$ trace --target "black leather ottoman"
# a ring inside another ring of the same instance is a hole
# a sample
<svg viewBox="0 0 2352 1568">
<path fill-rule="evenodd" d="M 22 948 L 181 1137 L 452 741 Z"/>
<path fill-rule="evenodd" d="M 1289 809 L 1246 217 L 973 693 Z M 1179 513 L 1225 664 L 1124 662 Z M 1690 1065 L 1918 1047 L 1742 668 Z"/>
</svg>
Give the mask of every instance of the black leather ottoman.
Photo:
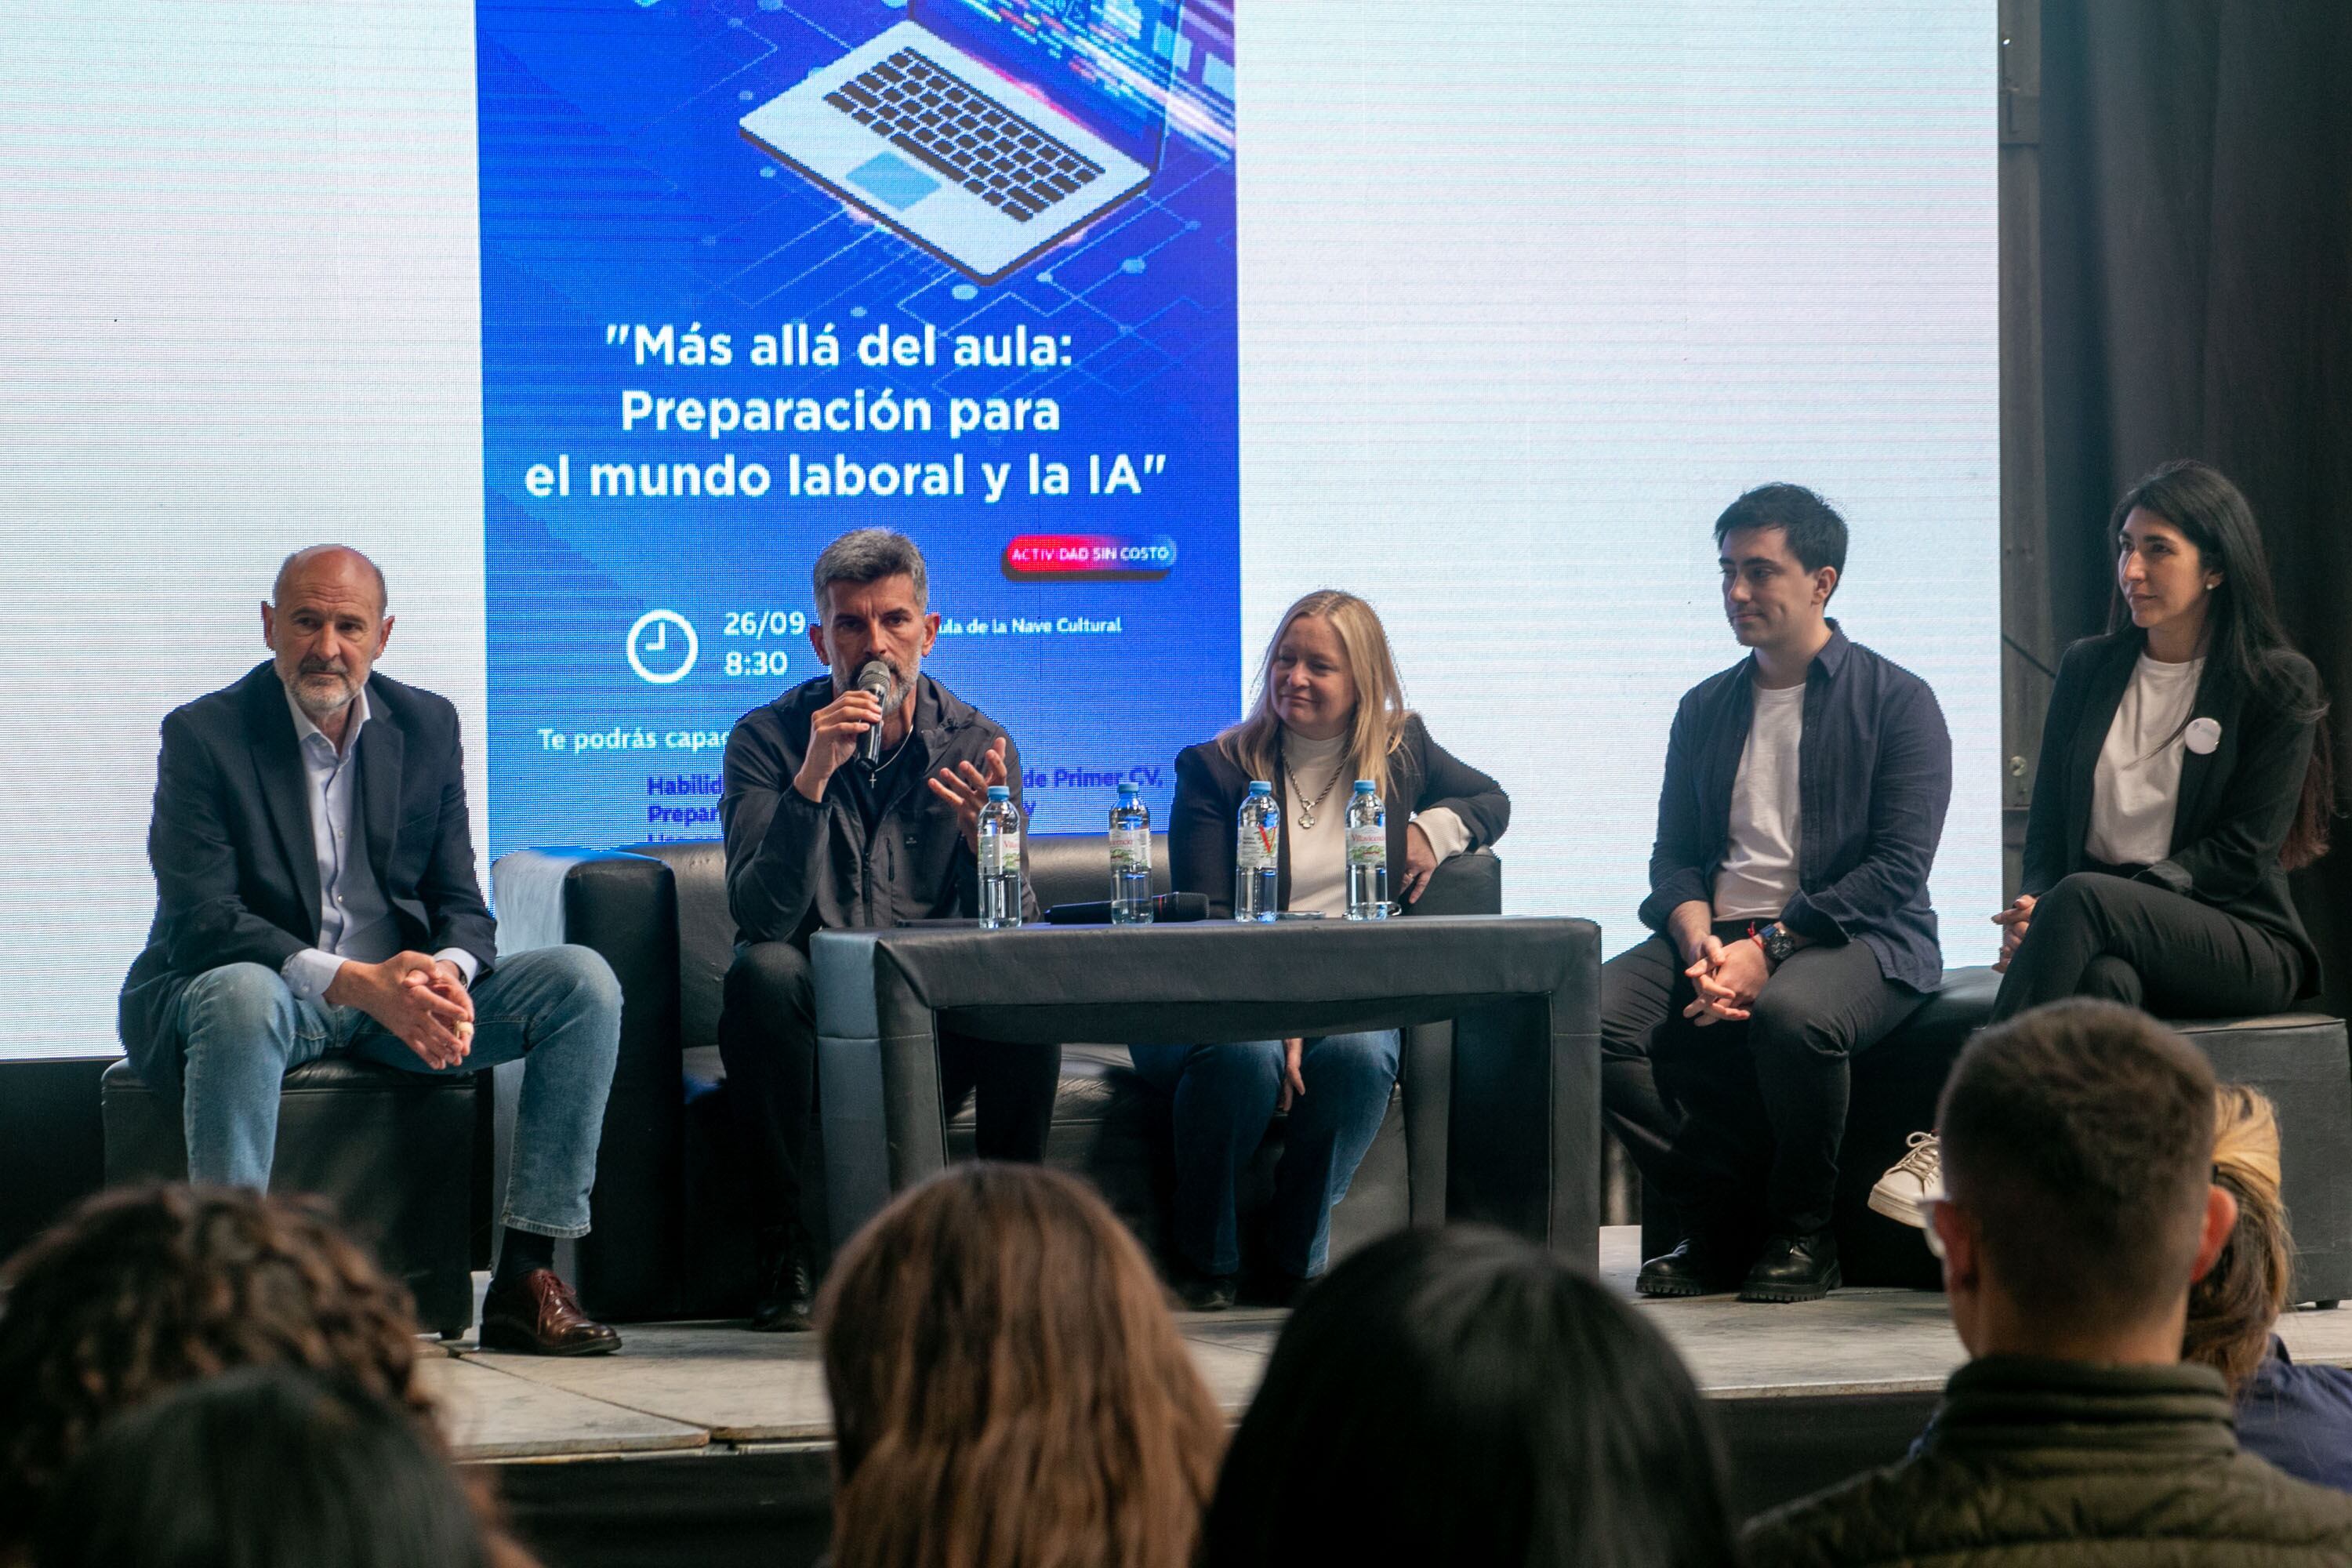
<svg viewBox="0 0 2352 1568">
<path fill-rule="evenodd" d="M 345 1225 L 413 1294 L 422 1326 L 451 1338 L 471 1325 L 477 1098 L 487 1074 L 434 1078 L 331 1057 L 297 1068 L 284 1079 L 272 1190 L 317 1193 L 327 1198 Z M 152 1091 L 127 1062 L 116 1062 L 100 1079 L 107 1184 L 186 1180 L 187 1160 L 180 1100 Z"/>
<path fill-rule="evenodd" d="M 2278 1108 L 2284 1194 L 2297 1250 L 2294 1300 L 2331 1303 L 2352 1293 L 2352 1047 L 2344 1020 L 2320 1015 L 2292 1014 L 2244 1019 L 2172 1021 L 2168 1024 L 2206 1052 L 2219 1079 L 2260 1089 Z M 1990 1016 L 2001 977 L 1985 966 L 1948 970 L 1942 989 L 1897 1030 L 1855 1060 L 1834 1220 L 1846 1284 L 1940 1289 L 1940 1271 L 1917 1232 L 1867 1209 L 1867 1193 L 1882 1173 L 1904 1156 L 1909 1133 L 1932 1128 L 1940 1090 L 1967 1040 Z M 1653 1257 L 1673 1245 L 1668 1225 L 1645 1216 L 1643 1254 Z"/>
</svg>

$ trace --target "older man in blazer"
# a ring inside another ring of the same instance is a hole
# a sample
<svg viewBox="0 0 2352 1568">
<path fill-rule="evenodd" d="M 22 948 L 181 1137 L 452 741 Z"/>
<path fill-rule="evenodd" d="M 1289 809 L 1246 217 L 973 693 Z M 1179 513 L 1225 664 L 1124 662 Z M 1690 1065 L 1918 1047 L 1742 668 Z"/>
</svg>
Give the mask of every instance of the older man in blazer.
<svg viewBox="0 0 2352 1568">
<path fill-rule="evenodd" d="M 558 946 L 497 960 L 494 924 L 475 875 L 457 712 L 445 699 L 371 672 L 393 629 L 382 573 L 357 551 L 320 545 L 288 557 L 260 618 L 272 660 L 165 718 L 148 851 L 160 894 L 150 937 L 121 990 L 118 1026 L 131 1062 L 152 1085 L 182 1093 L 191 1181 L 267 1188 L 284 1074 L 294 1066 L 335 1052 L 418 1073 L 470 1072 L 520 1058 L 525 1063 L 498 1268 L 483 1310 L 482 1343 L 541 1353 L 589 1355 L 618 1348 L 613 1330 L 588 1319 L 552 1267 L 554 1240 L 585 1234 L 603 1113 L 617 1049 L 621 994 L 608 965 L 589 950 Z"/>
</svg>

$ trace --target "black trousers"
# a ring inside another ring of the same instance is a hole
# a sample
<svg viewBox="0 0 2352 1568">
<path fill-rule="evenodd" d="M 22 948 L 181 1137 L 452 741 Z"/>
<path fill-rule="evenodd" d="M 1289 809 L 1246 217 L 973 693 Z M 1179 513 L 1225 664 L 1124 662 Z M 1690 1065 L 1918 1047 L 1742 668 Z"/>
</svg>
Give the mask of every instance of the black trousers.
<svg viewBox="0 0 2352 1568">
<path fill-rule="evenodd" d="M 2036 901 L 2027 931 L 2004 976 L 1992 1016 L 1996 1023 L 2042 1003 L 2079 995 L 2108 998 L 2168 1017 L 2231 1016 L 2279 1012 L 2293 1005 L 2301 987 L 2302 957 L 2285 940 L 2210 905 L 2158 885 L 2099 872 L 2077 872 L 2063 879 Z"/>
<path fill-rule="evenodd" d="M 764 1229 L 801 1220 L 803 1174 L 816 1100 L 817 1035 L 811 963 L 805 952 L 787 942 L 741 944 L 725 978 L 718 1041 L 749 1161 L 754 1213 Z M 944 1117 L 960 1110 L 966 1098 L 977 1095 L 977 1152 L 983 1159 L 1037 1163 L 1043 1157 L 1059 1079 L 1060 1047 L 993 1042 L 943 1031 L 939 1047 Z M 819 1216 L 805 1216 L 813 1235 L 824 1235 Z"/>
<path fill-rule="evenodd" d="M 1925 1000 L 1921 994 L 1883 977 L 1875 956 L 1862 943 L 1802 948 L 1775 972 L 1745 1020 L 1701 1026 L 1681 1016 L 1696 994 L 1671 940 L 1655 935 L 1602 966 L 1601 1021 L 1603 1116 L 1654 1190 L 1674 1206 L 1686 1232 L 1803 1235 L 1829 1227 L 1849 1097 L 1851 1059 L 1895 1029 Z M 1718 938 L 1745 940 L 1746 921 L 1717 924 Z"/>
</svg>

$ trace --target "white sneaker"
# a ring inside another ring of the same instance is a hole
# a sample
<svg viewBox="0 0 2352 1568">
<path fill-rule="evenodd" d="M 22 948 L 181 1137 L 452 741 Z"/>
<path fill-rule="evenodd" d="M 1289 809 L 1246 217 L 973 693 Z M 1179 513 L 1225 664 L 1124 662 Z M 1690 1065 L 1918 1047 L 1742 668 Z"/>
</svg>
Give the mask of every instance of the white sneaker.
<svg viewBox="0 0 2352 1568">
<path fill-rule="evenodd" d="M 1884 1173 L 1869 1193 L 1867 1205 L 1872 1211 L 1911 1227 L 1925 1229 L 1927 1224 L 1927 1205 L 1942 1197 L 1939 1142 L 1933 1132 L 1914 1132 L 1908 1139 L 1909 1151 L 1903 1159 Z"/>
</svg>

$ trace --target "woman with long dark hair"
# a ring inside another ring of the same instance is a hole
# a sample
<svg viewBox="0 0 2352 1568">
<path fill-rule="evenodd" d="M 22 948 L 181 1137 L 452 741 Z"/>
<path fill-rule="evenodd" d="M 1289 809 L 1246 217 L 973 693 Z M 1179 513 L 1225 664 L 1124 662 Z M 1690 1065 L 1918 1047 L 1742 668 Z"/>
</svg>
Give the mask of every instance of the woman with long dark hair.
<svg viewBox="0 0 2352 1568">
<path fill-rule="evenodd" d="M 1445 1564 L 1471 1568 L 1573 1563 L 1591 1568 L 1726 1568 L 1738 1561 L 1716 1436 L 1686 1370 L 1643 1314 L 1543 1248 L 1496 1230 L 1459 1227 L 1398 1231 L 1350 1256 L 1301 1298 L 1228 1452 L 1202 1534 L 1200 1568 L 1287 1568 L 1302 1563 Z"/>
<path fill-rule="evenodd" d="M 2116 504 L 2110 525 L 2117 563 L 2108 633 L 2074 643 L 2063 657 L 2046 717 L 2024 843 L 2022 893 L 1991 920 L 2003 930 L 1995 1022 L 2062 996 L 2099 995 L 2172 1018 L 2274 1013 L 2320 990 L 2320 959 L 2290 896 L 2285 875 L 2326 853 L 2334 797 L 2326 700 L 2314 665 L 2292 646 L 2277 615 L 2265 552 L 2249 502 L 2226 476 L 2199 461 L 2168 462 L 2135 484 Z M 1915 1134 L 1915 1149 L 1873 1188 L 1871 1207 L 1907 1224 L 1923 1225 L 1920 1199 L 1938 1184 L 1938 1145 L 1926 1134 Z"/>
<path fill-rule="evenodd" d="M 1224 1437 L 1224 1425 L 1179 1335 L 1150 1260 L 1102 1200 L 1076 1178 L 1034 1166 L 983 1163 L 958 1165 L 900 1195 L 843 1249 L 816 1302 L 836 1435 L 833 1568 L 1047 1568 L 1066 1564 L 1118 1564 L 1124 1568 L 1187 1568 Z"/>
<path fill-rule="evenodd" d="M 2326 705 L 2315 668 L 2290 642 L 2277 616 L 2263 541 L 2247 501 L 2225 476 L 2200 462 L 2177 461 L 2157 469 L 2125 494 L 2112 519 L 2118 568 L 2108 634 L 2076 644 L 2063 659 L 2047 717 L 2026 837 L 2022 895 L 1993 919 L 2005 929 L 1997 1021 L 2062 995 L 2100 994 L 2173 1017 L 2273 1012 L 2320 988 L 2319 959 L 2288 893 L 2284 874 L 2326 852 L 2331 804 L 2329 754 L 2320 741 Z"/>
<path fill-rule="evenodd" d="M 1370 780 L 1385 806 L 1389 874 L 1405 903 L 1416 901 L 1445 858 L 1493 843 L 1507 826 L 1510 802 L 1497 782 L 1450 755 L 1406 705 L 1384 630 L 1373 607 L 1352 594 L 1326 589 L 1305 595 L 1286 611 L 1265 649 L 1255 706 L 1237 725 L 1178 754 L 1169 845 L 1173 888 L 1205 894 L 1216 914 L 1232 912 L 1237 814 L 1253 780 L 1270 783 L 1280 812 L 1279 908 L 1338 916 L 1347 910 L 1346 811 L 1354 781 Z M 1290 1117 L 1267 1222 L 1268 1298 L 1280 1303 L 1326 1265 L 1329 1212 L 1345 1192 L 1387 1114 L 1399 1068 L 1399 1032 L 1384 1030 L 1277 1040 L 1130 1047 L 1138 1071 L 1174 1098 L 1176 1289 L 1191 1308 L 1220 1310 L 1235 1301 L 1242 1255 L 1236 1200 L 1239 1178 L 1279 1110 Z"/>
</svg>

